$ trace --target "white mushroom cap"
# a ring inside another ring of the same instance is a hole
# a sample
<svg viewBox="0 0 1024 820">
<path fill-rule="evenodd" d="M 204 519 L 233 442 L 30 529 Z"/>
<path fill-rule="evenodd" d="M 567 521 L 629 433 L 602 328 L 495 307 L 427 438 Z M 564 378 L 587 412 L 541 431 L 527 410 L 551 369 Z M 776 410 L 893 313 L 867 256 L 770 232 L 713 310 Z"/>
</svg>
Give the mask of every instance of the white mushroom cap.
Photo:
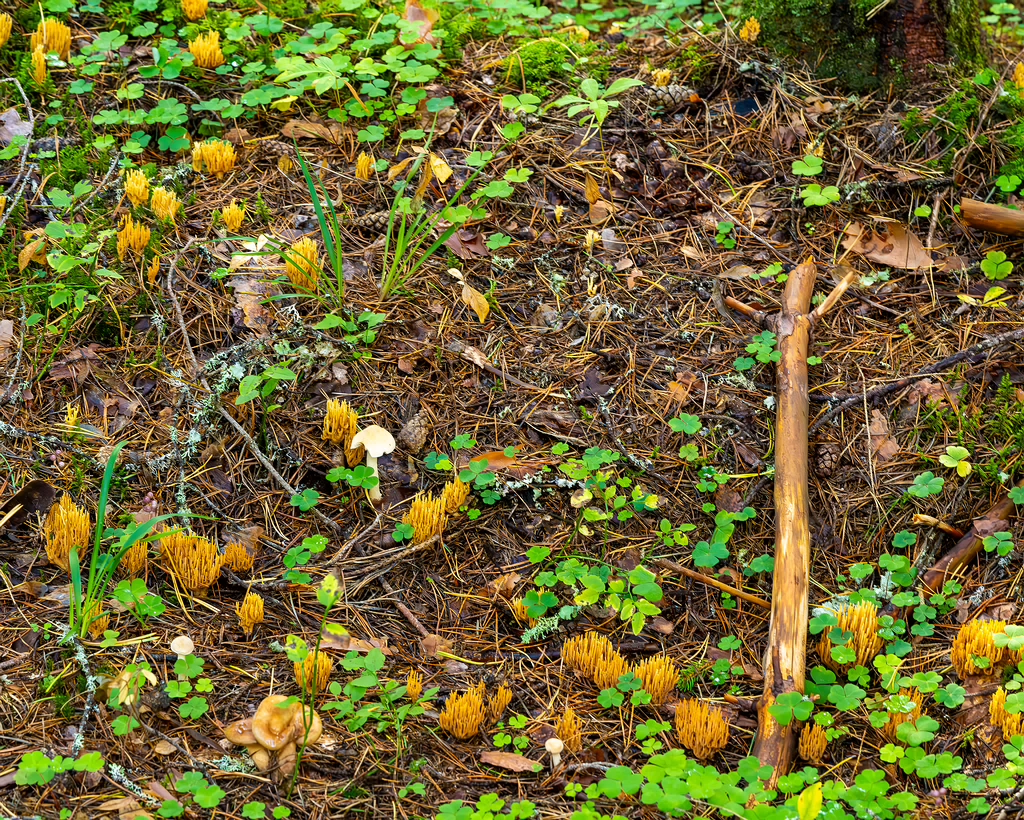
<svg viewBox="0 0 1024 820">
<path fill-rule="evenodd" d="M 562 740 L 556 737 L 552 737 L 545 742 L 545 750 L 553 756 L 558 755 L 564 750 L 564 744 Z"/>
<path fill-rule="evenodd" d="M 171 651 L 180 657 L 188 656 L 193 654 L 195 648 L 194 643 L 187 635 L 181 635 L 176 637 L 171 641 L 170 646 Z"/>
<path fill-rule="evenodd" d="M 349 445 L 353 449 L 363 445 L 368 456 L 375 459 L 393 451 L 396 446 L 396 441 L 392 434 L 384 428 L 377 425 L 370 425 L 356 434 Z"/>
</svg>

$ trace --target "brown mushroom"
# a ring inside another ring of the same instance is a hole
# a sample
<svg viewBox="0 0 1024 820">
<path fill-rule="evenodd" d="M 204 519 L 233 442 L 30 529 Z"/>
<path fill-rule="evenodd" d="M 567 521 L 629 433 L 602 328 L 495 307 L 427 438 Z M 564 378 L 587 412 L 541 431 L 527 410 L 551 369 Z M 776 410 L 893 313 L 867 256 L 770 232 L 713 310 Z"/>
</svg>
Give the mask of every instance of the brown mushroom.
<svg viewBox="0 0 1024 820">
<path fill-rule="evenodd" d="M 281 695 L 272 695 L 265 698 L 258 708 L 256 714 L 252 719 L 252 730 L 257 742 L 268 750 L 276 751 L 281 749 L 292 740 L 294 731 L 293 722 L 300 705 L 296 699 Z M 282 705 L 288 700 L 293 701 L 287 705 Z M 299 722 L 301 726 L 301 716 Z"/>
<path fill-rule="evenodd" d="M 282 782 L 291 777 L 294 773 L 298 757 L 298 752 L 296 743 L 294 741 L 287 744 L 278 752 L 277 759 L 277 766 L 273 774 L 274 779 L 278 782 Z"/>
<path fill-rule="evenodd" d="M 270 752 L 257 743 L 246 746 L 245 747 L 259 771 L 264 772 L 268 770 L 271 766 Z"/>
<path fill-rule="evenodd" d="M 236 745 L 243 745 L 248 747 L 258 743 L 252 731 L 253 718 L 247 718 L 228 725 L 223 730 L 226 738 L 232 743 Z"/>
</svg>

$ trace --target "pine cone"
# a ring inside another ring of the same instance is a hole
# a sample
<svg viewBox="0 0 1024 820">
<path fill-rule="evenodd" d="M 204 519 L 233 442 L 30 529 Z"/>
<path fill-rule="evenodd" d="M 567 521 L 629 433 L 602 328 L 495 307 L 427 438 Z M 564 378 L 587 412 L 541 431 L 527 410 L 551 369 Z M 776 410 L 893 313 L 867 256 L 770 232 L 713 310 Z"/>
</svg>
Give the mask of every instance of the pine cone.
<svg viewBox="0 0 1024 820">
<path fill-rule="evenodd" d="M 816 446 L 816 455 L 815 468 L 818 475 L 826 478 L 833 475 L 839 463 L 841 455 L 841 449 L 838 444 L 831 442 L 824 442 Z"/>
<path fill-rule="evenodd" d="M 403 426 L 398 435 L 398 442 L 411 454 L 416 454 L 424 447 L 429 430 L 429 422 L 425 414 L 421 411 L 412 416 Z"/>
<path fill-rule="evenodd" d="M 345 224 L 356 229 L 365 230 L 386 231 L 390 216 L 390 211 L 384 210 L 369 213 L 348 219 Z"/>
<path fill-rule="evenodd" d="M 673 113 L 688 105 L 699 103 L 701 99 L 694 89 L 674 84 L 663 87 L 646 86 L 642 91 L 652 106 L 660 106 L 665 113 Z"/>
</svg>

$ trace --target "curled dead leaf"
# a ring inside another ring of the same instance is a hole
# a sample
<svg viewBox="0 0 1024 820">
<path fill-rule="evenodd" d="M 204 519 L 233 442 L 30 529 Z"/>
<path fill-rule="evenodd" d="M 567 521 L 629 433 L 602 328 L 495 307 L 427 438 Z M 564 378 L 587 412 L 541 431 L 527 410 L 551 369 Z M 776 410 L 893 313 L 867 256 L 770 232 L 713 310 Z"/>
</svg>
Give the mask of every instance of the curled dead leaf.
<svg viewBox="0 0 1024 820">
<path fill-rule="evenodd" d="M 538 772 L 544 768 L 542 763 L 524 756 L 509 752 L 493 751 L 485 751 L 480 754 L 481 762 L 517 773 Z"/>
<path fill-rule="evenodd" d="M 478 318 L 481 323 L 485 322 L 489 314 L 490 309 L 490 305 L 484 295 L 469 285 L 464 283 L 461 293 L 462 301 L 475 312 Z"/>
<path fill-rule="evenodd" d="M 914 270 L 931 267 L 934 263 L 932 256 L 925 249 L 920 239 L 906 228 L 898 223 L 888 223 L 878 232 L 858 222 L 852 222 L 845 228 L 844 248 L 878 263 L 909 270 Z"/>
</svg>

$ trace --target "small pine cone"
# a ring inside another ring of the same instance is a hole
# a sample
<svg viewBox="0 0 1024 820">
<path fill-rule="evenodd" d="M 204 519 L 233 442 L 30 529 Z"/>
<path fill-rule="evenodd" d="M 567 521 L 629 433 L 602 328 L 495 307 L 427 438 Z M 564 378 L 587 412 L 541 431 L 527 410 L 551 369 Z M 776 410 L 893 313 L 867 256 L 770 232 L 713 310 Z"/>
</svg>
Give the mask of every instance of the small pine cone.
<svg viewBox="0 0 1024 820">
<path fill-rule="evenodd" d="M 839 463 L 841 455 L 841 449 L 839 445 L 833 442 L 825 442 L 817 445 L 815 467 L 817 474 L 821 477 L 827 478 L 833 475 Z"/>
<path fill-rule="evenodd" d="M 701 99 L 694 89 L 687 87 L 673 84 L 663 87 L 657 87 L 649 86 L 644 88 L 643 92 L 652 106 L 661 107 L 665 113 L 673 113 L 688 105 L 699 103 Z"/>
<path fill-rule="evenodd" d="M 411 417 L 403 426 L 398 435 L 398 442 L 411 454 L 417 454 L 424 447 L 429 430 L 429 423 L 425 414 L 421 410 Z"/>
<path fill-rule="evenodd" d="M 363 230 L 383 231 L 387 229 L 390 216 L 390 211 L 384 210 L 369 213 L 361 216 L 352 217 L 347 223 L 351 228 Z"/>
</svg>

